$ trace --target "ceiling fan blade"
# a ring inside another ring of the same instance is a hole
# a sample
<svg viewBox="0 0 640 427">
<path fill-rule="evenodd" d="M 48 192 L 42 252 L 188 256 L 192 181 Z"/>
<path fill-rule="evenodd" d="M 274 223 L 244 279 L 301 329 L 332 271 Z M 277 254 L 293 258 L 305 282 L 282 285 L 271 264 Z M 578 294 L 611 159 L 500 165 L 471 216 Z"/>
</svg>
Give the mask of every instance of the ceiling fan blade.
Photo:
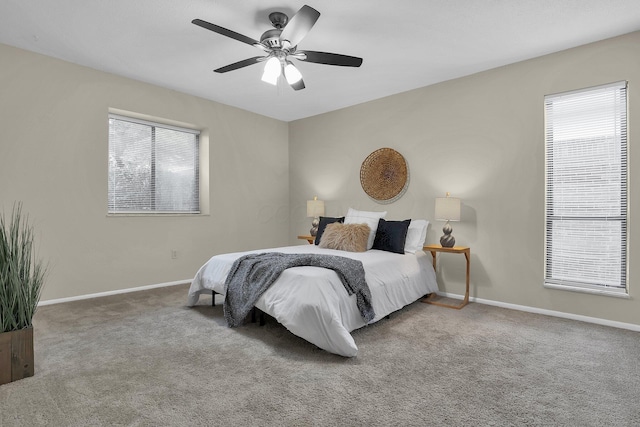
<svg viewBox="0 0 640 427">
<path fill-rule="evenodd" d="M 221 73 L 225 73 L 231 71 L 251 65 L 263 61 L 266 57 L 257 56 L 259 57 L 254 57 L 243 60 L 214 70 L 214 72 Z"/>
<path fill-rule="evenodd" d="M 313 51 L 308 51 L 297 51 L 292 56 L 297 59 L 308 62 L 331 65 L 354 67 L 359 67 L 362 63 L 364 59 L 357 57 L 332 53 Z"/>
<path fill-rule="evenodd" d="M 295 46 L 303 39 L 319 18 L 320 12 L 305 4 L 289 21 L 282 31 L 280 38 L 280 43 L 286 48 Z"/>
<path fill-rule="evenodd" d="M 259 41 L 253 39 L 233 31 L 205 21 L 198 19 L 193 19 L 192 23 L 201 27 L 217 33 L 231 38 L 250 45 L 260 45 Z"/>
<path fill-rule="evenodd" d="M 303 79 L 299 79 L 301 80 L 289 85 L 295 90 L 300 90 L 305 88 L 305 85 Z"/>
</svg>

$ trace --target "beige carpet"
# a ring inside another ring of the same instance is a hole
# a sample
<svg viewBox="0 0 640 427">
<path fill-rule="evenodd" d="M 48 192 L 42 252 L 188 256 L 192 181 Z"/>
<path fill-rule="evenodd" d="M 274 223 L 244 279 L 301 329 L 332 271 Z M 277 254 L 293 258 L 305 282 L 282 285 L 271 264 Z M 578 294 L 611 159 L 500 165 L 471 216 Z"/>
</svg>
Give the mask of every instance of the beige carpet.
<svg viewBox="0 0 640 427">
<path fill-rule="evenodd" d="M 348 359 L 329 354 L 296 337 L 270 318 L 264 328 L 252 323 L 234 330 L 225 327 L 221 306 L 211 308 L 206 297 L 199 308 L 185 308 L 187 286 L 178 286 L 39 308 L 35 324 L 36 376 L 0 387 L 0 426 L 279 426 L 322 425 L 421 426 L 468 425 L 517 426 L 521 425 L 616 426 L 640 425 L 640 337 L 639 333 L 475 304 L 458 311 L 415 302 L 387 319 L 353 333 L 360 352 L 357 358 Z"/>
</svg>

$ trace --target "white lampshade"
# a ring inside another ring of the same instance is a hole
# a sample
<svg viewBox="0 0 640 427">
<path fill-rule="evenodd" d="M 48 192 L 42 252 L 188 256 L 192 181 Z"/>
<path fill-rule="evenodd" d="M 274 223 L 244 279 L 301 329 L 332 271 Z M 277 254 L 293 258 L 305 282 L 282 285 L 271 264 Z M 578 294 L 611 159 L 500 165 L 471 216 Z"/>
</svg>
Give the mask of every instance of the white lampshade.
<svg viewBox="0 0 640 427">
<path fill-rule="evenodd" d="M 302 78 L 302 76 L 298 69 L 292 64 L 292 63 L 288 62 L 284 69 L 285 78 L 290 85 L 299 82 Z"/>
<path fill-rule="evenodd" d="M 324 201 L 317 200 L 317 196 L 312 200 L 307 200 L 307 217 L 311 217 L 315 218 L 316 217 L 323 216 L 325 212 Z"/>
<path fill-rule="evenodd" d="M 435 220 L 454 221 L 460 221 L 461 203 L 459 198 L 449 197 L 447 192 L 447 197 L 439 198 L 435 198 Z"/>
<path fill-rule="evenodd" d="M 280 60 L 276 57 L 271 57 L 266 63 L 264 68 L 264 72 L 262 77 L 262 81 L 264 81 L 273 85 L 277 85 L 278 78 L 281 74 L 281 65 Z"/>
</svg>

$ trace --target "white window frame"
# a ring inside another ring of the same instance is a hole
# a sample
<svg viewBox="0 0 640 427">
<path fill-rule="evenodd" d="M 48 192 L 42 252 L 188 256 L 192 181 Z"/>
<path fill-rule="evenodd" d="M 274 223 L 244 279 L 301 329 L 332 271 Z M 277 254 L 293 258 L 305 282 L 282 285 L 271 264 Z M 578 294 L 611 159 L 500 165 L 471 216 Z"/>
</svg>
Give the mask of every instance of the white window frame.
<svg viewBox="0 0 640 427">
<path fill-rule="evenodd" d="M 201 131 L 197 129 L 174 125 L 158 121 L 154 118 L 148 120 L 119 113 L 113 113 L 111 112 L 107 115 L 109 120 L 113 119 L 130 122 L 147 126 L 154 128 L 159 128 L 192 134 L 195 136 L 195 159 L 194 163 L 195 191 L 194 209 L 190 210 L 165 210 L 155 209 L 153 206 L 148 209 L 141 210 L 127 209 L 112 209 L 109 202 L 107 204 L 107 212 L 108 216 L 148 215 L 154 216 L 161 215 L 196 215 L 201 213 L 202 193 L 200 174 L 201 142 Z M 151 170 L 155 170 L 155 165 L 153 165 Z M 111 173 L 110 165 L 108 172 Z M 152 157 L 152 162 L 155 161 Z"/>
<path fill-rule="evenodd" d="M 624 81 L 584 89 L 545 96 L 545 257 L 544 286 L 549 288 L 628 298 L 628 192 L 627 95 L 628 83 Z M 597 146 L 601 150 L 605 140 L 616 146 L 611 159 L 595 154 L 589 158 L 585 153 Z M 586 188 L 585 184 L 589 186 L 589 196 L 594 198 L 594 208 L 589 212 L 584 205 L 585 198 L 570 197 L 571 192 Z M 620 229 L 614 233 L 606 233 L 609 244 L 588 241 L 596 238 L 598 231 L 596 224 L 601 224 L 602 229 Z M 567 155 L 569 145 L 576 145 L 582 152 L 571 156 Z M 577 113 L 567 103 L 575 103 L 583 112 Z M 596 197 L 603 210 L 595 210 Z M 605 102 L 611 103 L 611 109 L 604 111 Z M 563 178 L 554 178 L 555 173 Z M 554 235 L 554 224 L 558 231 Z"/>
</svg>

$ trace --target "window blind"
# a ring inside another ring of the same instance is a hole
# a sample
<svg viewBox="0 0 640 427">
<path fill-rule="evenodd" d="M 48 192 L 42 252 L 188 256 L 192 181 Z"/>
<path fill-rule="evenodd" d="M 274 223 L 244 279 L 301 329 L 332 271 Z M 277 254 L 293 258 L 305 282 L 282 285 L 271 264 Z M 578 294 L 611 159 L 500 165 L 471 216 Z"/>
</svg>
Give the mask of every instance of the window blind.
<svg viewBox="0 0 640 427">
<path fill-rule="evenodd" d="M 626 291 L 627 273 L 627 82 L 620 82 L 577 91 L 545 96 L 546 187 L 546 227 L 545 280 L 546 284 L 619 292 Z"/>
<path fill-rule="evenodd" d="M 199 131 L 156 123 L 110 114 L 109 125 L 108 213 L 199 213 Z"/>
</svg>

